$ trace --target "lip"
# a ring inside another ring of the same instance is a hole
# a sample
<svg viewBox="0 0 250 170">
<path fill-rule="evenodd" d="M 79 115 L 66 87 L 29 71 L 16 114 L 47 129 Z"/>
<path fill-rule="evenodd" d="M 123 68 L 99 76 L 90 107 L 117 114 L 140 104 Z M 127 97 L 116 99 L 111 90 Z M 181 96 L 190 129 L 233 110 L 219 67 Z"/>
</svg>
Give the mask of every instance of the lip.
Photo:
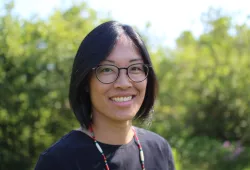
<svg viewBox="0 0 250 170">
<path fill-rule="evenodd" d="M 125 97 L 132 96 L 132 98 L 136 96 L 134 93 L 118 93 L 120 94 L 113 95 L 110 97 L 108 98 L 112 99 L 110 98 L 121 97 Z"/>
<path fill-rule="evenodd" d="M 134 101 L 136 97 L 136 95 L 132 94 L 120 94 L 118 95 L 119 94 L 115 95 L 109 98 L 109 99 L 112 103 L 113 104 L 119 107 L 126 107 L 131 106 Z M 128 101 L 121 102 L 117 102 L 111 99 L 111 98 L 118 97 L 129 97 L 127 96 L 132 96 L 132 99 Z"/>
</svg>

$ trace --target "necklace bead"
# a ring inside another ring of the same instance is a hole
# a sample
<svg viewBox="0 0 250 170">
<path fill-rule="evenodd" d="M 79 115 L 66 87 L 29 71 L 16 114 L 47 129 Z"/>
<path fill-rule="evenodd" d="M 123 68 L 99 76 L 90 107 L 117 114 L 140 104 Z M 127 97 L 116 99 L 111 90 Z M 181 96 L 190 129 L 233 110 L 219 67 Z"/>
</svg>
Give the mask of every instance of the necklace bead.
<svg viewBox="0 0 250 170">
<path fill-rule="evenodd" d="M 94 140 L 94 143 L 97 148 L 101 154 L 103 158 L 105 165 L 106 170 L 110 170 L 107 160 L 107 159 L 101 147 L 97 141 L 95 137 L 93 129 L 91 125 L 89 127 L 89 131 L 93 140 Z M 133 132 L 134 132 L 134 136 L 133 136 L 135 140 L 135 142 L 137 145 L 139 150 L 140 160 L 141 165 L 142 169 L 143 170 L 145 170 L 144 155 L 141 144 L 140 143 L 139 139 L 135 130 L 133 126 L 132 128 Z"/>
</svg>

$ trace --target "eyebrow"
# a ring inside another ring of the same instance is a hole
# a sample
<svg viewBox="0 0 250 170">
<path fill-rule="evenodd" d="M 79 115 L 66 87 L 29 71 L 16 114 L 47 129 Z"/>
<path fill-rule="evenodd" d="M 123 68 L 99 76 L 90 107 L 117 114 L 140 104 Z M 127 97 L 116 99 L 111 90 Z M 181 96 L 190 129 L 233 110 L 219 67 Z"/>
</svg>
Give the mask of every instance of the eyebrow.
<svg viewBox="0 0 250 170">
<path fill-rule="evenodd" d="M 131 62 L 139 61 L 143 61 L 143 59 L 132 59 L 128 62 L 132 63 Z M 105 62 L 115 63 L 115 61 L 106 59 L 102 62 L 104 62 L 107 61 Z"/>
</svg>

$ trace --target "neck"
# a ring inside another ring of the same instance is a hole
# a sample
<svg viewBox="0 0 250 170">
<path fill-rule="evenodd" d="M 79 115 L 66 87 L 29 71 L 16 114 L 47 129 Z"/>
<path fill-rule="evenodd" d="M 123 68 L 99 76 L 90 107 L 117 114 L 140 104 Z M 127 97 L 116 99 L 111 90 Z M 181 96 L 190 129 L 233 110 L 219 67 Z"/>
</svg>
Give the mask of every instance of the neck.
<svg viewBox="0 0 250 170">
<path fill-rule="evenodd" d="M 128 143 L 133 139 L 134 133 L 131 127 L 132 127 L 132 122 L 130 121 L 119 122 L 111 121 L 106 121 L 98 119 L 95 119 L 95 117 L 93 117 L 93 122 L 92 126 L 96 140 L 106 144 L 117 145 L 127 144 Z"/>
</svg>

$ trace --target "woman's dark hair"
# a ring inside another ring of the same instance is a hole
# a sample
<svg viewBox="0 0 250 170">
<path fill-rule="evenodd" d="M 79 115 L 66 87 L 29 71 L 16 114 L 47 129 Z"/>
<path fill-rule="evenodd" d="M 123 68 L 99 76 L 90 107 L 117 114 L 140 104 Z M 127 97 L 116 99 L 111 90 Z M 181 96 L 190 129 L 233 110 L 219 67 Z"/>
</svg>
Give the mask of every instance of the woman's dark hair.
<svg viewBox="0 0 250 170">
<path fill-rule="evenodd" d="M 146 64 L 152 65 L 150 57 L 145 45 L 138 33 L 129 25 L 124 25 L 118 22 L 114 21 L 108 21 L 98 26 L 94 29 L 85 37 L 80 45 L 75 57 L 72 69 L 69 92 L 69 101 L 72 109 L 76 117 L 82 126 L 88 128 L 91 122 L 91 103 L 89 91 L 89 80 L 92 72 L 92 68 L 96 67 L 102 61 L 107 57 L 108 57 L 116 43 L 120 35 L 123 34 L 132 40 L 134 44 L 137 48 L 143 59 Z M 158 88 L 158 84 L 154 70 L 150 67 L 147 84 L 145 97 L 141 107 L 140 108 L 135 117 L 135 119 L 143 122 L 150 116 L 150 112 L 154 104 Z"/>
</svg>

